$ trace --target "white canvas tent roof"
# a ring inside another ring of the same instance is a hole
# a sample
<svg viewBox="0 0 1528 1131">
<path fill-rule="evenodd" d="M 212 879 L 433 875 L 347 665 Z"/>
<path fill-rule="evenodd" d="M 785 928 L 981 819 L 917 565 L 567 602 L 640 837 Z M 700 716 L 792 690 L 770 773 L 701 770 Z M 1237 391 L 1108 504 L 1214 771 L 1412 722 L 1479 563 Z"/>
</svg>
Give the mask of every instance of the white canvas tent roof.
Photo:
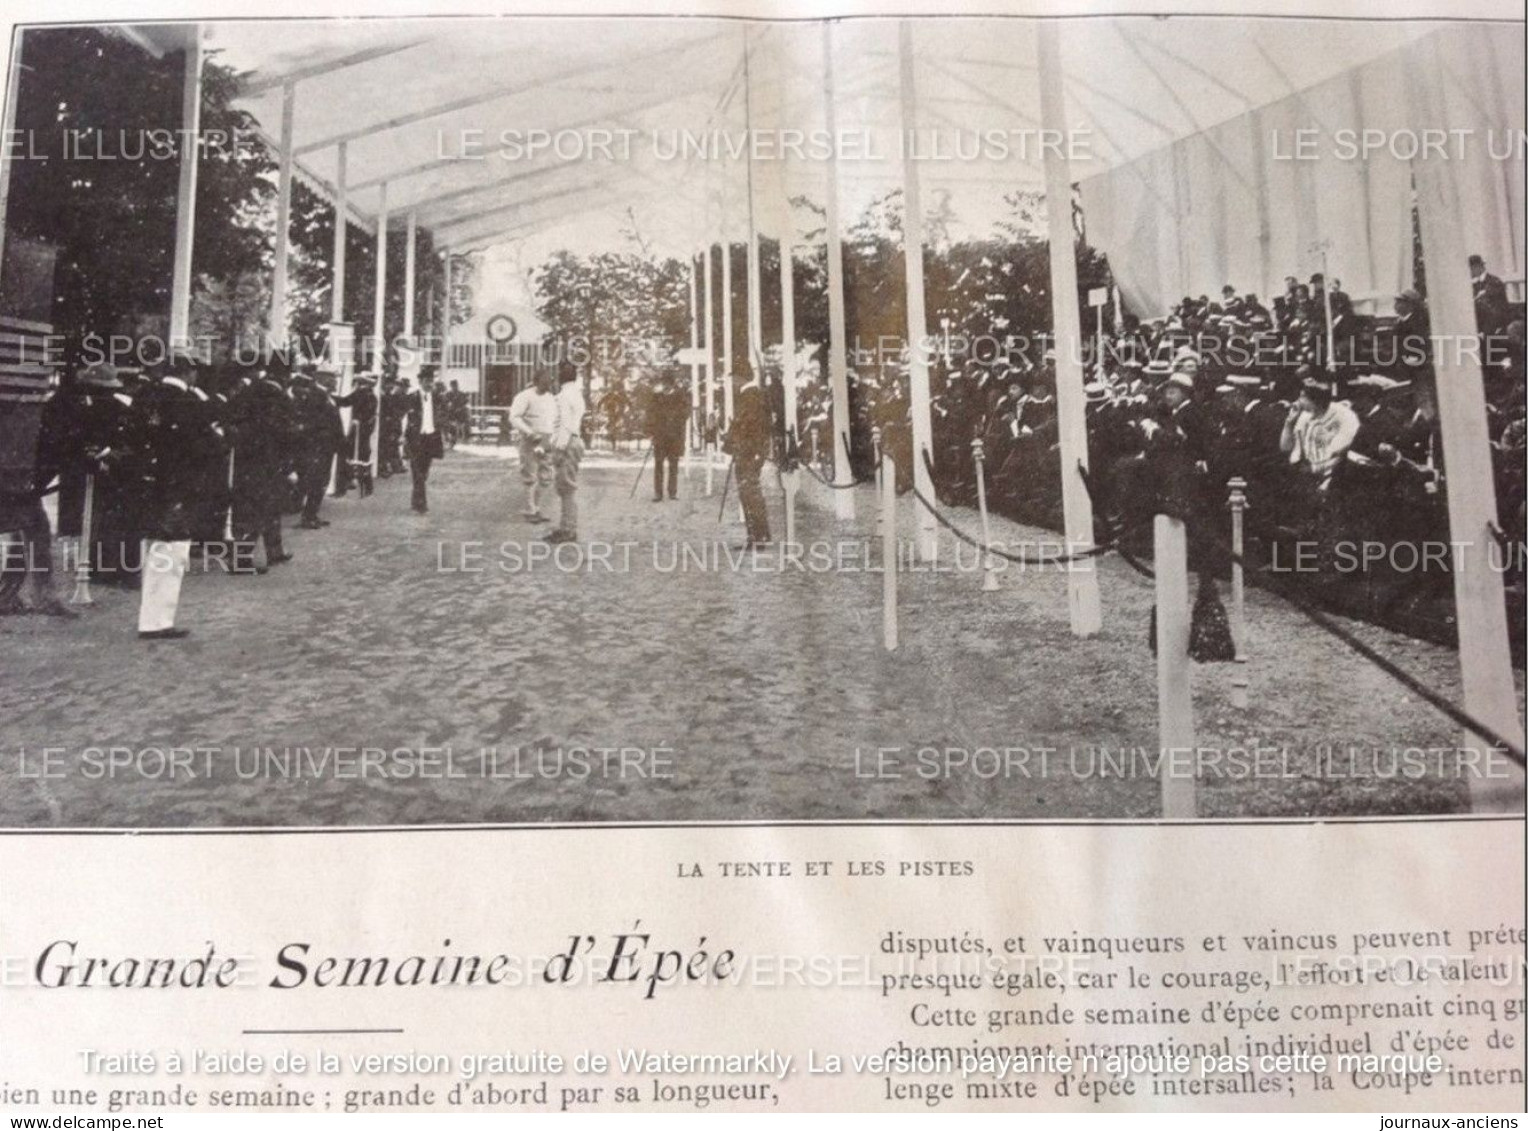
<svg viewBox="0 0 1528 1131">
<path fill-rule="evenodd" d="M 345 142 L 349 205 L 364 222 L 381 210 L 384 182 L 391 215 L 412 211 L 441 243 L 465 250 L 626 209 L 671 250 L 694 245 L 709 191 L 730 193 L 729 215 L 739 215 L 748 163 L 662 161 L 642 140 L 656 130 L 822 128 L 822 26 L 816 22 L 762 24 L 720 19 L 467 17 L 422 20 L 236 20 L 203 24 L 205 48 L 249 77 L 244 104 L 273 140 L 279 131 L 284 83 L 294 83 L 293 147 L 300 174 L 322 188 L 335 183 L 339 143 Z M 1320 82 L 1427 33 L 1438 25 L 1364 22 L 1260 19 L 1110 17 L 1066 20 L 1062 35 L 1070 130 L 1087 145 L 1072 171 L 1077 180 Z M 918 128 L 976 138 L 980 131 L 1038 131 L 1035 22 L 1021 19 L 914 20 Z M 897 185 L 898 78 L 896 20 L 836 20 L 833 32 L 839 130 L 871 130 L 889 161 L 839 162 L 846 207 Z M 631 160 L 506 160 L 496 149 L 503 130 L 569 130 L 571 139 L 597 129 L 636 130 L 637 150 Z M 1004 162 L 928 161 L 924 181 L 991 200 L 1015 185 L 1039 185 L 1041 163 L 1033 152 Z M 811 161 L 790 163 L 790 191 L 812 193 L 823 175 Z M 162 24 L 134 30 L 149 39 L 179 30 Z M 751 45 L 748 89 L 742 83 L 745 35 Z M 468 137 L 485 147 L 480 158 L 463 157 Z"/>
</svg>

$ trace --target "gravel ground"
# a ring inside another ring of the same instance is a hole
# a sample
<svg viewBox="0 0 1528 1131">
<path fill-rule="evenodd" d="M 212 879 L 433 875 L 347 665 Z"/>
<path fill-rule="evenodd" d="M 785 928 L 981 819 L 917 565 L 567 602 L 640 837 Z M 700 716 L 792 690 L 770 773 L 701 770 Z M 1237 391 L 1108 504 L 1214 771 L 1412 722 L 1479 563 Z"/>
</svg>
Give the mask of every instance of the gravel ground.
<svg viewBox="0 0 1528 1131">
<path fill-rule="evenodd" d="M 971 553 L 901 578 L 901 648 L 887 653 L 880 644 L 880 584 L 870 489 L 858 489 L 859 521 L 843 529 L 823 487 L 804 487 L 798 538 L 823 555 L 799 570 L 765 558 L 731 566 L 724 551 L 742 540 L 734 504 L 721 523 L 699 467 L 688 469 L 678 502 L 651 504 L 646 483 L 629 499 L 636 458 L 603 456 L 585 464 L 582 535 L 609 547 L 563 551 L 559 562 L 527 561 L 528 546 L 545 530 L 522 520 L 515 465 L 498 450 L 456 453 L 436 467 L 428 517 L 409 513 L 407 477 L 382 482 L 374 498 L 329 501 L 329 530 L 288 534 L 295 561 L 262 577 L 199 573 L 187 578 L 180 622 L 194 634 L 183 642 L 139 643 L 134 634 L 136 594 L 97 589 L 97 605 L 76 623 L 33 617 L 0 620 L 0 825 L 112 827 L 431 824 L 461 822 L 1151 818 L 1158 814 L 1154 665 L 1146 641 L 1150 586 L 1116 559 L 1099 562 L 1106 628 L 1096 639 L 1074 640 L 1066 623 L 1065 576 L 1055 570 L 1004 573 L 998 593 L 983 593 Z M 1221 817 L 1462 812 L 1468 793 L 1451 764 L 1452 724 L 1267 595 L 1249 594 L 1251 710 L 1229 707 L 1229 665 L 1195 669 L 1198 740 L 1223 769 L 1201 775 L 1200 814 Z M 1456 658 L 1447 650 L 1358 624 L 1362 636 L 1452 698 L 1459 694 Z M 1396 750 L 1432 751 L 1422 777 L 1395 773 Z M 1025 532 L 999 520 L 993 535 L 1015 543 Z M 772 521 L 782 531 L 780 491 L 769 490 Z M 904 498 L 898 522 L 909 532 L 915 503 Z M 831 553 L 845 568 L 818 569 Z"/>
</svg>

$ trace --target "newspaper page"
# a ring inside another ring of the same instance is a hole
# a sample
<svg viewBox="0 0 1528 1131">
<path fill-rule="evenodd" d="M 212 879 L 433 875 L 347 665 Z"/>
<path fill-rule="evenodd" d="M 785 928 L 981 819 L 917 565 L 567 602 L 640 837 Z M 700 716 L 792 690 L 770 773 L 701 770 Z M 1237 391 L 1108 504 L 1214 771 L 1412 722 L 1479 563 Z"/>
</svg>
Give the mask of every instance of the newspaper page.
<svg viewBox="0 0 1528 1131">
<path fill-rule="evenodd" d="M 0 1102 L 9 1127 L 194 1127 L 229 1117 L 860 1112 L 1324 1119 L 1352 1126 L 1514 1128 L 1524 1107 L 1525 11 L 1513 2 L 1180 4 L 959 0 L 955 3 L 294 0 L 13 0 L 7 5 L 0 204 Z"/>
</svg>

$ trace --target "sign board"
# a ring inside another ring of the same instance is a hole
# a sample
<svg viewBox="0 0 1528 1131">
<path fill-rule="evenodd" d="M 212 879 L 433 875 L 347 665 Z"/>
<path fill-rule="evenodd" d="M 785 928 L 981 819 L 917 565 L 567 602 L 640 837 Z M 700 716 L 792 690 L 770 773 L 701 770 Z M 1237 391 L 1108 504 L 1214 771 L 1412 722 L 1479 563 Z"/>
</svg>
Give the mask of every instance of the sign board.
<svg viewBox="0 0 1528 1131">
<path fill-rule="evenodd" d="M 686 347 L 675 352 L 674 357 L 676 363 L 683 365 L 705 365 L 707 360 L 707 351 L 702 347 Z"/>
<path fill-rule="evenodd" d="M 1091 307 L 1102 307 L 1108 304 L 1109 290 L 1107 287 L 1098 287 L 1089 289 L 1088 298 L 1088 305 Z"/>
<path fill-rule="evenodd" d="M 355 341 L 354 324 L 347 322 L 329 322 L 328 327 L 328 362 L 341 377 L 341 387 L 348 390 L 349 378 L 355 363 Z"/>
<path fill-rule="evenodd" d="M 518 333 L 518 327 L 514 319 L 507 315 L 501 313 L 490 318 L 485 325 L 485 331 L 488 338 L 496 344 L 508 343 L 514 340 Z"/>
</svg>

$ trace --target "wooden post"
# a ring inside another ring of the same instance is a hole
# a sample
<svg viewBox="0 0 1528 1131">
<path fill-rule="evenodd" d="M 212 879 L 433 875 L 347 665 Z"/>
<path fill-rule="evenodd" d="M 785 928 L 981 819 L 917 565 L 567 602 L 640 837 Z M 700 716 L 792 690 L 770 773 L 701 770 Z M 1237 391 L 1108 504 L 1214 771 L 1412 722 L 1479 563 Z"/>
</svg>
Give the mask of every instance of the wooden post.
<svg viewBox="0 0 1528 1131">
<path fill-rule="evenodd" d="M 761 268 L 758 223 L 758 199 L 755 181 L 754 160 L 751 149 L 745 164 L 748 227 L 745 251 L 747 276 L 746 295 L 747 340 L 746 353 L 750 371 L 763 385 L 761 368 L 763 356 L 761 289 Z M 743 64 L 744 72 L 743 92 L 744 96 L 745 128 L 750 131 L 754 129 L 752 113 L 751 52 L 749 29 L 746 25 L 743 30 L 744 52 Z"/>
<path fill-rule="evenodd" d="M 772 226 L 776 229 L 779 253 L 778 275 L 781 300 L 781 381 L 783 398 L 785 442 L 797 446 L 799 455 L 797 370 L 794 281 L 794 228 L 787 177 L 789 168 L 783 151 L 773 163 L 772 176 L 769 182 Z M 781 480 L 784 496 L 785 537 L 787 548 L 797 545 L 797 521 L 796 504 L 801 472 L 797 469 L 781 470 Z M 780 126 L 786 128 L 784 93 L 791 88 L 785 36 L 776 36 L 775 59 L 781 101 Z"/>
<path fill-rule="evenodd" d="M 282 106 L 280 122 L 277 209 L 274 249 L 274 267 L 268 329 L 269 345 L 274 349 L 283 349 L 287 344 L 287 296 L 291 201 L 294 165 L 293 130 L 295 107 L 295 82 L 288 81 L 282 84 Z"/>
<path fill-rule="evenodd" d="M 894 459 L 884 450 L 881 454 L 879 471 L 883 586 L 883 641 L 886 651 L 895 651 L 899 643 L 898 629 L 897 586 L 898 553 L 896 527 L 896 472 Z"/>
<path fill-rule="evenodd" d="M 700 365 L 694 354 L 700 347 L 700 334 L 699 330 L 700 314 L 696 257 L 692 251 L 688 265 L 688 285 L 690 316 L 690 335 L 691 359 L 689 364 L 690 376 L 690 426 L 685 464 L 688 468 L 690 456 L 696 449 L 700 431 L 698 419 L 700 404 Z"/>
<path fill-rule="evenodd" d="M 354 350 L 354 328 L 349 322 L 331 321 L 328 325 L 328 341 L 330 364 L 339 377 L 339 390 L 347 395 L 352 387 L 353 368 L 352 361 Z M 337 493 L 340 483 L 340 468 L 341 460 L 331 461 L 329 481 L 327 490 L 331 496 Z M 339 409 L 342 433 L 348 437 L 354 414 L 348 406 Z M 352 445 L 344 459 L 347 469 L 345 477 L 347 481 L 354 475 L 352 464 L 357 453 Z"/>
<path fill-rule="evenodd" d="M 1447 466 L 1445 478 L 1464 702 L 1465 711 L 1522 749 L 1525 735 L 1511 666 L 1502 573 L 1492 565 L 1497 504 L 1482 376 L 1479 360 L 1472 285 L 1467 268 L 1468 248 L 1460 221 L 1463 211 L 1454 161 L 1445 154 L 1413 162 L 1433 344 L 1439 426 Z M 1472 806 L 1476 812 L 1523 812 L 1525 775 L 1483 737 L 1468 731 L 1460 739 L 1461 749 L 1479 772 L 1468 771 Z M 1447 122 L 1442 93 L 1446 86 L 1435 37 L 1414 46 L 1418 65 L 1406 69 L 1412 121 Z"/>
<path fill-rule="evenodd" d="M 924 278 L 924 222 L 917 162 L 904 152 L 902 163 L 904 198 L 904 251 L 907 327 L 906 340 L 909 362 L 910 394 L 914 485 L 924 498 L 933 499 L 935 494 L 929 467 L 933 459 L 929 369 L 923 345 L 927 330 Z M 914 53 L 911 23 L 904 19 L 898 23 L 902 136 L 906 146 L 917 127 Z M 921 559 L 931 561 L 937 557 L 937 529 L 933 515 L 924 508 L 918 508 L 915 545 Z"/>
<path fill-rule="evenodd" d="M 450 350 L 454 311 L 453 306 L 453 253 L 448 245 L 442 249 L 444 279 L 445 283 L 442 307 L 441 347 L 439 365 L 440 373 L 444 376 L 451 365 Z"/>
<path fill-rule="evenodd" d="M 1081 336 L 1072 205 L 1072 186 L 1069 159 L 1049 146 L 1044 155 L 1058 421 L 1065 534 L 1068 548 L 1075 553 L 1094 545 L 1092 506 L 1079 468 L 1086 468 L 1088 461 L 1084 378 L 1081 363 Z M 1041 117 L 1044 130 L 1066 146 L 1068 135 L 1064 102 L 1064 77 L 1057 21 L 1043 21 L 1038 29 Z M 1073 635 L 1091 637 L 1101 630 L 1101 607 L 1096 570 L 1092 558 L 1079 558 L 1067 568 L 1069 612 Z"/>
<path fill-rule="evenodd" d="M 1249 704 L 1249 685 L 1247 671 L 1248 657 L 1246 643 L 1245 584 L 1243 563 L 1244 547 L 1244 512 L 1246 508 L 1246 481 L 1238 476 L 1228 481 L 1231 517 L 1232 579 L 1232 626 L 1235 649 L 1235 661 L 1231 681 L 1231 705 L 1238 709 L 1246 709 Z"/>
<path fill-rule="evenodd" d="M 348 226 L 347 216 L 348 144 L 342 140 L 336 147 L 336 173 L 333 202 L 334 212 L 334 227 L 331 258 L 331 311 L 328 347 L 330 365 L 338 375 L 338 391 L 343 396 L 351 391 L 353 370 L 348 347 L 342 356 L 335 328 L 344 323 L 345 278 Z M 331 467 L 328 493 L 332 495 L 337 491 L 340 478 L 338 460 Z M 340 409 L 342 431 L 348 436 L 353 413 L 349 407 Z M 353 347 L 353 336 L 345 340 Z"/>
<path fill-rule="evenodd" d="M 348 397 L 354 372 L 353 357 L 355 339 L 353 333 L 345 338 L 345 351 L 341 353 L 336 328 L 345 322 L 345 253 L 350 227 L 347 217 L 349 208 L 347 183 L 350 178 L 350 143 L 341 141 L 335 148 L 335 241 L 330 259 L 329 310 L 329 364 L 339 375 L 339 394 Z M 350 437 L 350 421 L 354 415 L 347 407 L 339 409 L 339 424 Z M 338 461 L 329 476 L 329 494 L 334 494 L 339 487 Z M 347 469 L 347 481 L 354 469 Z M 354 452 L 350 451 L 350 459 L 354 459 Z"/>
<path fill-rule="evenodd" d="M 199 152 L 194 140 L 200 135 L 201 81 L 203 61 L 200 24 L 191 24 L 186 29 L 185 66 L 182 97 L 182 138 L 186 139 L 179 155 L 179 175 L 176 200 L 176 224 L 171 296 L 170 327 L 171 342 L 189 345 L 196 193 Z"/>
<path fill-rule="evenodd" d="M 3 122 L 0 126 L 0 138 L 9 139 L 14 137 L 21 72 L 23 39 L 26 34 L 21 28 L 13 28 L 3 115 Z M 0 268 L 3 268 L 7 213 L 12 167 L 15 158 L 10 144 L 0 145 Z"/>
<path fill-rule="evenodd" d="M 348 142 L 340 141 L 336 150 L 335 217 L 332 258 L 331 322 L 344 322 L 345 282 L 348 226 L 347 216 L 348 206 Z"/>
<path fill-rule="evenodd" d="M 716 365 L 714 323 L 714 274 L 713 261 L 715 250 L 714 245 L 708 241 L 705 250 L 703 277 L 705 292 L 704 303 L 705 323 L 706 377 L 704 392 L 704 426 L 709 428 L 715 420 Z M 707 441 L 703 433 L 702 440 L 705 471 L 705 493 L 708 498 L 713 494 L 714 450 L 705 446 Z"/>
<path fill-rule="evenodd" d="M 745 292 L 746 336 L 745 355 L 749 372 L 762 382 L 763 343 L 762 335 L 761 280 L 758 229 L 750 223 L 745 250 L 745 263 L 746 281 Z M 753 192 L 751 166 L 749 191 L 751 216 Z"/>
<path fill-rule="evenodd" d="M 385 354 L 386 273 L 388 246 L 388 230 L 387 183 L 379 186 L 380 197 L 376 219 L 375 248 L 375 276 L 373 322 L 373 343 L 372 368 L 380 375 Z"/>
<path fill-rule="evenodd" d="M 377 401 L 371 459 L 373 480 L 379 477 L 380 467 L 382 399 L 384 363 L 387 241 L 388 214 L 387 207 L 387 183 L 383 182 L 379 187 L 380 196 L 376 220 L 375 251 L 376 251 L 373 332 L 374 337 L 370 368 L 376 377 L 375 389 Z"/>
<path fill-rule="evenodd" d="M 733 324 L 733 276 L 730 232 L 723 224 L 722 269 L 723 281 L 722 292 L 723 410 L 726 422 L 730 426 L 734 410 L 735 386 L 733 366 L 735 358 Z"/>
<path fill-rule="evenodd" d="M 986 547 L 991 547 L 990 521 L 987 500 L 984 469 L 985 452 L 983 440 L 978 436 L 972 440 L 972 449 L 976 472 L 981 534 L 984 548 L 983 553 L 983 572 L 982 589 L 985 593 L 998 591 L 999 587 L 994 556 Z"/>
<path fill-rule="evenodd" d="M 1097 355 L 1095 359 L 1095 374 L 1098 380 L 1103 381 L 1107 375 L 1105 358 L 1106 352 L 1104 329 L 1104 307 L 1101 302 L 1096 308 L 1096 329 Z"/>
<path fill-rule="evenodd" d="M 882 500 L 883 478 L 882 434 L 879 426 L 873 426 L 871 435 L 875 468 L 875 485 L 878 502 L 876 522 L 878 532 L 884 527 L 885 521 L 884 508 L 879 504 Z"/>
<path fill-rule="evenodd" d="M 1335 329 L 1333 322 L 1331 299 L 1332 280 L 1329 271 L 1329 251 L 1331 244 L 1330 239 L 1323 239 L 1318 245 L 1322 269 L 1323 291 L 1323 302 L 1325 325 L 1326 371 L 1335 374 L 1337 367 L 1335 352 Z"/>
<path fill-rule="evenodd" d="M 1156 638 L 1159 714 L 1160 781 L 1163 819 L 1193 819 L 1197 814 L 1196 785 L 1192 772 L 1196 744 L 1195 739 L 1190 674 L 1189 642 L 1191 613 L 1187 559 L 1186 529 L 1183 520 L 1159 514 L 1154 518 L 1154 559 L 1156 610 Z"/>
<path fill-rule="evenodd" d="M 836 155 L 830 151 L 825 162 L 825 215 L 824 234 L 827 256 L 827 293 L 829 318 L 828 369 L 832 406 L 831 416 L 834 483 L 841 488 L 847 487 L 853 479 L 848 442 L 850 415 L 847 373 L 847 345 L 843 256 L 840 230 L 838 173 Z M 825 130 L 828 137 L 836 137 L 836 112 L 834 86 L 832 23 L 824 20 L 822 27 L 824 79 Z M 855 492 L 845 489 L 833 490 L 836 516 L 843 521 L 852 521 L 855 516 Z"/>
<path fill-rule="evenodd" d="M 787 547 L 794 547 L 798 544 L 797 539 L 796 502 L 800 484 L 800 470 L 781 471 L 781 481 L 784 498 L 785 542 Z"/>
<path fill-rule="evenodd" d="M 415 298 L 417 225 L 416 212 L 410 208 L 406 218 L 404 275 L 404 296 L 403 335 L 412 342 L 415 337 Z"/>
<path fill-rule="evenodd" d="M 70 603 L 87 607 L 94 604 L 90 589 L 90 558 L 93 545 L 94 475 L 88 472 L 85 477 L 80 537 L 75 540 L 74 571 L 74 589 Z"/>
</svg>

